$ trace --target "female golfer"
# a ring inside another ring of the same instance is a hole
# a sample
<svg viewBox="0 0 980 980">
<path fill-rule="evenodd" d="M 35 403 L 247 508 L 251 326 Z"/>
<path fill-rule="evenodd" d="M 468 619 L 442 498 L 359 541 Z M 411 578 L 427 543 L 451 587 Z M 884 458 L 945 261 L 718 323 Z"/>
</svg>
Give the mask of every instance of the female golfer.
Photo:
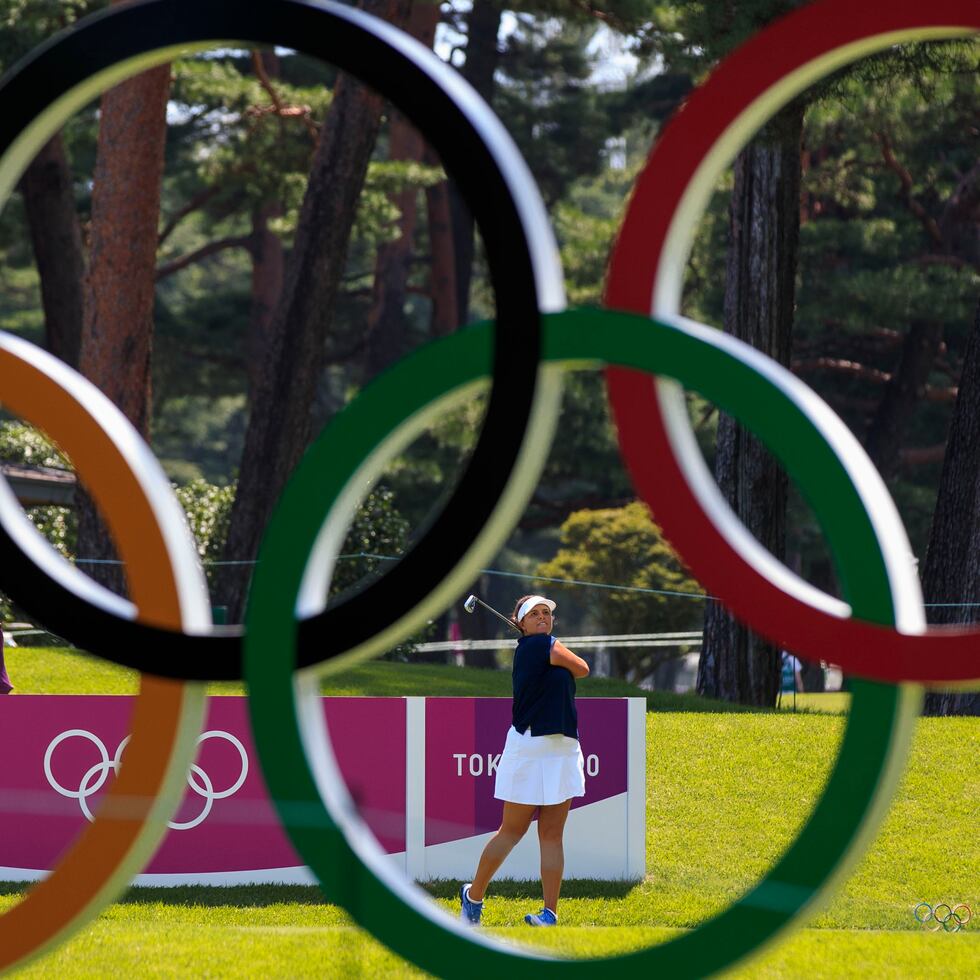
<svg viewBox="0 0 980 980">
<path fill-rule="evenodd" d="M 512 724 L 496 772 L 495 797 L 504 801 L 502 824 L 483 852 L 473 882 L 461 887 L 461 920 L 477 926 L 480 922 L 485 891 L 493 875 L 529 827 L 537 809 L 544 907 L 539 913 L 525 915 L 525 922 L 533 926 L 555 926 L 564 862 L 562 835 L 572 798 L 585 794 L 584 762 L 578 738 L 574 680 L 589 674 L 589 666 L 552 635 L 555 602 L 540 595 L 519 598 L 511 618 L 523 632 L 514 656 Z"/>
</svg>

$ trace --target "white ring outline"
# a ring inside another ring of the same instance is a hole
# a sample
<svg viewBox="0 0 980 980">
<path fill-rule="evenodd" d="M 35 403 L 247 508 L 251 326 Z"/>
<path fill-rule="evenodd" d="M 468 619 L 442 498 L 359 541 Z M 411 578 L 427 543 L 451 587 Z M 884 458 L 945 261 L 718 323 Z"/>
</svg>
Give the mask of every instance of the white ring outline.
<svg viewBox="0 0 980 980">
<path fill-rule="evenodd" d="M 188 772 L 188 782 L 192 789 L 205 799 L 205 804 L 198 816 L 185 822 L 168 821 L 168 827 L 173 830 L 184 830 L 191 829 L 199 825 L 208 815 L 212 809 L 215 796 L 213 792 L 213 785 L 209 777 L 204 770 L 193 762 Z M 192 782 L 192 773 L 196 770 L 203 781 L 208 792 L 203 794 Z"/>
<path fill-rule="evenodd" d="M 188 774 L 188 783 L 190 788 L 202 796 L 211 795 L 215 800 L 229 797 L 239 790 L 247 777 L 249 769 L 248 755 L 242 742 L 235 736 L 228 732 L 220 730 L 210 730 L 201 734 L 198 738 L 198 745 L 212 738 L 221 738 L 230 742 L 238 751 L 241 761 L 241 772 L 236 781 L 226 790 L 214 792 L 213 787 L 209 794 L 203 794 L 194 783 L 192 773 L 196 766 L 192 766 Z"/>
<path fill-rule="evenodd" d="M 98 792 L 106 782 L 109 772 L 118 773 L 122 763 L 122 755 L 130 740 L 130 735 L 122 738 L 111 760 L 106 745 L 97 736 L 86 730 L 74 728 L 59 733 L 49 744 L 45 752 L 43 763 L 45 776 L 50 786 L 62 796 L 78 800 L 81 811 L 88 822 L 94 822 L 95 818 L 88 804 L 88 798 Z M 201 824 L 211 811 L 215 800 L 228 798 L 240 789 L 248 775 L 249 765 L 247 752 L 242 742 L 231 733 L 220 730 L 209 730 L 198 736 L 197 746 L 210 739 L 219 738 L 229 741 L 238 751 L 241 762 L 241 770 L 239 776 L 227 789 L 216 792 L 210 778 L 203 768 L 195 763 L 191 764 L 187 776 L 188 787 L 206 802 L 199 816 L 187 821 L 168 821 L 167 825 L 170 830 L 184 830 L 191 829 Z M 51 761 L 55 748 L 70 737 L 82 737 L 93 743 L 102 755 L 102 761 L 96 763 L 84 774 L 76 791 L 65 788 L 52 773 Z M 95 785 L 90 788 L 89 784 L 97 772 L 99 777 Z M 201 780 L 200 786 L 195 780 L 195 775 Z"/>
<path fill-rule="evenodd" d="M 71 737 L 80 737 L 85 738 L 92 742 L 98 749 L 103 758 L 102 763 L 96 764 L 96 768 L 102 767 L 102 776 L 100 782 L 91 792 L 97 792 L 104 783 L 108 775 L 108 770 L 111 765 L 106 745 L 99 738 L 92 733 L 81 729 L 71 729 L 62 732 L 50 742 L 45 752 L 43 763 L 45 776 L 52 788 L 61 795 L 70 798 L 81 799 L 84 780 L 80 784 L 78 791 L 71 791 L 62 786 L 54 776 L 51 769 L 51 758 L 54 751 L 61 742 Z"/>
</svg>

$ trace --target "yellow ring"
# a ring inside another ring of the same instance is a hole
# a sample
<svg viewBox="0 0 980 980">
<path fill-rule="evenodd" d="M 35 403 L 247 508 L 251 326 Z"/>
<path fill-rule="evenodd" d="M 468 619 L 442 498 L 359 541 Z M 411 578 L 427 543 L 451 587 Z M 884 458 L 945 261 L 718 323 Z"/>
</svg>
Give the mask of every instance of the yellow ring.
<svg viewBox="0 0 980 980">
<path fill-rule="evenodd" d="M 125 765 L 104 799 L 95 822 L 84 829 L 50 875 L 31 889 L 21 901 L 0 917 L 0 971 L 37 956 L 91 919 L 126 886 L 152 854 L 166 830 L 167 821 L 179 803 L 205 708 L 204 685 L 162 680 L 144 675 L 135 701 Z M 168 494 L 171 488 L 161 472 L 131 459 L 136 432 L 101 392 L 50 355 L 16 338 L 0 337 L 0 398 L 5 407 L 46 433 L 66 453 L 105 518 L 126 571 L 131 596 L 141 619 L 180 630 L 206 612 L 176 579 L 174 553 L 185 547 L 193 550 L 186 529 L 175 526 L 174 513 L 159 505 L 162 477 Z"/>
</svg>

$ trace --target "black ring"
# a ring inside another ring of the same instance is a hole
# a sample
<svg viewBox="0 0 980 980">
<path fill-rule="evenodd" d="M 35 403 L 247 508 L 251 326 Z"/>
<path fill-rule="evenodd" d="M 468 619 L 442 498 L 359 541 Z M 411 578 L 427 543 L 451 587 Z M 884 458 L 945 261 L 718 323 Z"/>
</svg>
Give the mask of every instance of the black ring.
<svg viewBox="0 0 980 980">
<path fill-rule="evenodd" d="M 544 270 L 551 257 L 532 253 L 537 204 L 528 200 L 523 164 L 490 110 L 454 70 L 401 31 L 362 12 L 330 2 L 209 0 L 145 0 L 93 14 L 39 47 L 0 80 L 0 158 L 43 111 L 90 77 L 124 61 L 168 47 L 229 39 L 288 47 L 331 63 L 363 81 L 397 106 L 430 141 L 467 201 L 484 240 L 497 307 L 492 389 L 481 435 L 453 495 L 425 533 L 396 565 L 362 591 L 301 623 L 298 666 L 314 665 L 357 645 L 403 617 L 446 576 L 455 563 L 458 549 L 478 537 L 512 475 L 534 398 L 541 340 L 540 304 L 535 269 Z M 87 601 L 36 566 L 0 520 L 0 587 L 27 611 L 75 645 L 121 665 L 165 677 L 192 680 L 241 678 L 241 630 L 197 637 L 124 619 Z"/>
</svg>

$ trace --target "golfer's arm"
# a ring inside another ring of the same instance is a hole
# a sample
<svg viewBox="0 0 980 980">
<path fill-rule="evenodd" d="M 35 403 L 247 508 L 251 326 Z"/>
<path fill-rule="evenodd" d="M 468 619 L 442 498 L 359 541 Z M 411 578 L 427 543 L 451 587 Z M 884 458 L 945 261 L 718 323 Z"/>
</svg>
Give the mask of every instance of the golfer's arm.
<svg viewBox="0 0 980 980">
<path fill-rule="evenodd" d="M 587 663 L 564 646 L 561 641 L 556 639 L 551 648 L 550 661 L 552 665 L 564 667 L 570 671 L 575 678 L 583 678 L 590 673 Z"/>
</svg>

